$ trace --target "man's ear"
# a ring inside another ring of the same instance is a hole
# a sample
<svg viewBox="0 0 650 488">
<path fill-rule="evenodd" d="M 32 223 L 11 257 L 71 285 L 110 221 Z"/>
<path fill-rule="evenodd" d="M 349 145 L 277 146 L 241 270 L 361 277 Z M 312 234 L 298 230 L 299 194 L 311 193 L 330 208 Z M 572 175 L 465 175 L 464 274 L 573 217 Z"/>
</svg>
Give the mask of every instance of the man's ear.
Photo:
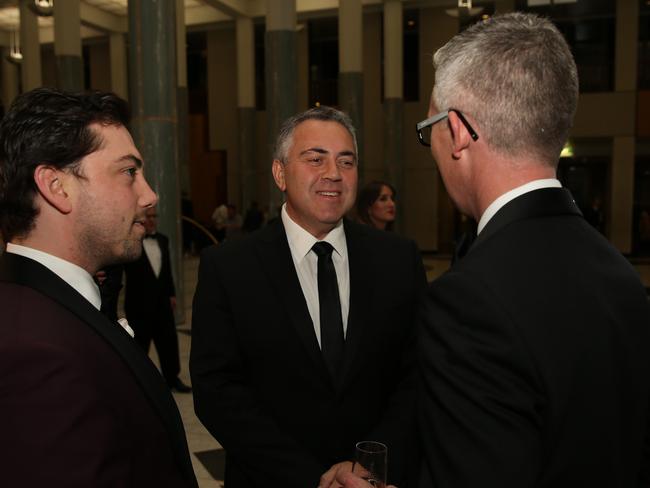
<svg viewBox="0 0 650 488">
<path fill-rule="evenodd" d="M 280 160 L 275 159 L 272 164 L 272 173 L 276 184 L 280 190 L 284 192 L 286 190 L 286 186 L 284 170 L 284 165 Z"/>
<path fill-rule="evenodd" d="M 452 109 L 448 115 L 449 126 L 451 131 L 453 148 L 452 146 L 452 157 L 455 159 L 459 159 L 463 151 L 468 148 L 472 140 L 471 135 L 456 113 Z"/>
<path fill-rule="evenodd" d="M 34 179 L 39 192 L 44 199 L 52 206 L 62 213 L 66 214 L 73 210 L 69 196 L 65 190 L 64 181 L 64 173 L 57 169 L 51 166 L 42 164 L 37 167 L 34 172 Z"/>
</svg>

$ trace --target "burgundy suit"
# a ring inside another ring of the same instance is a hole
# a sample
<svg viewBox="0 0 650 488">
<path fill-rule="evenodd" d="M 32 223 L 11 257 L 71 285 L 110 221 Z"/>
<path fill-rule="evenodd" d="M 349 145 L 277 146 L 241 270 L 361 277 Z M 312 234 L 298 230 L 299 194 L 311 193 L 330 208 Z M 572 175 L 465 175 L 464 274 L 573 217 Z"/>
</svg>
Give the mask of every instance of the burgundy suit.
<svg viewBox="0 0 650 488">
<path fill-rule="evenodd" d="M 2 447 L 0 454 L 2 486 L 93 487 L 195 487 L 196 483 L 179 414 L 167 387 L 155 368 L 134 341 L 118 324 L 112 323 L 63 280 L 39 263 L 19 255 L 5 254 L 0 258 L 0 307 L 2 319 L 0 326 L 0 400 Z"/>
</svg>

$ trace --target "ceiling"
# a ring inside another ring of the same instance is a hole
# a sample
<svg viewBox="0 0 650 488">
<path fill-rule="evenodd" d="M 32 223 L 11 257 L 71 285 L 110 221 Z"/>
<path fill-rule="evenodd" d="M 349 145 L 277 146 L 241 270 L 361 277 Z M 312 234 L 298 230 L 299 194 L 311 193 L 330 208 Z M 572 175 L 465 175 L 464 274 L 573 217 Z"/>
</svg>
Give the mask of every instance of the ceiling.
<svg viewBox="0 0 650 488">
<path fill-rule="evenodd" d="M 268 0 L 183 0 L 185 8 L 185 22 L 188 27 L 231 21 L 238 17 L 260 18 L 265 15 Z M 127 32 L 128 28 L 128 0 L 80 0 L 81 32 L 83 38 L 102 36 L 110 32 Z M 17 0 L 0 0 L 0 45 L 10 45 L 9 40 L 19 28 L 20 20 Z M 339 0 L 296 0 L 296 8 L 298 16 L 309 16 L 328 11 L 334 11 L 338 8 Z M 41 43 L 53 42 L 53 17 L 38 17 Z M 459 0 L 401 0 L 407 5 L 454 6 Z M 380 7 L 384 0 L 361 0 L 364 7 Z"/>
</svg>

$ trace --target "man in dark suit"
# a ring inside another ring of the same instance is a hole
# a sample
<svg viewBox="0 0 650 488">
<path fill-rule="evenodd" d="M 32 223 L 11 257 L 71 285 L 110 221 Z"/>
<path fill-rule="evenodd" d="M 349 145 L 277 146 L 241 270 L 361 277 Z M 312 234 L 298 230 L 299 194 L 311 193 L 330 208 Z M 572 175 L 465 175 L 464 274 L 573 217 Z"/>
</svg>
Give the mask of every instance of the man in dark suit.
<svg viewBox="0 0 650 488">
<path fill-rule="evenodd" d="M 124 306 L 127 319 L 135 334 L 135 341 L 148 353 L 152 338 L 156 347 L 163 376 L 170 388 L 182 393 L 189 393 L 192 389 L 183 383 L 178 376 L 180 371 L 179 349 L 174 314 L 176 303 L 175 288 L 172 273 L 168 238 L 157 231 L 157 213 L 155 208 L 148 208 L 145 214 L 145 237 L 143 243 L 143 252 L 139 259 L 124 266 L 126 281 Z"/>
<path fill-rule="evenodd" d="M 357 441 L 372 439 L 388 444 L 390 478 L 402 482 L 409 461 L 418 454 L 410 427 L 414 414 L 412 351 L 417 303 L 425 284 L 422 264 L 414 242 L 342 219 L 354 202 L 357 184 L 357 149 L 354 129 L 346 114 L 321 106 L 292 117 L 281 127 L 272 168 L 277 187 L 287 195 L 279 220 L 242 239 L 206 250 L 202 255 L 193 311 L 191 369 L 196 414 L 226 450 L 226 484 L 229 488 L 278 486 L 301 488 L 318 485 L 320 476 L 335 463 L 348 471 Z"/>
<path fill-rule="evenodd" d="M 650 308 L 636 270 L 583 217 L 569 192 L 555 178 L 559 156 L 571 128 L 578 98 L 577 70 L 568 45 L 556 27 L 548 20 L 529 14 L 516 13 L 493 17 L 458 34 L 435 54 L 436 79 L 427 120 L 417 124 L 419 138 L 431 150 L 450 196 L 460 210 L 478 221 L 478 235 L 466 254 L 430 287 L 418 342 L 423 381 L 419 410 L 419 427 L 425 448 L 420 476 L 420 487 L 486 488 L 631 487 L 648 486 L 648 391 L 650 387 Z M 348 475 L 338 478 L 348 487 L 365 486 Z"/>
<path fill-rule="evenodd" d="M 125 127 L 129 117 L 126 102 L 109 93 L 73 94 L 42 88 L 18 96 L 0 124 L 0 226 L 8 247 L 0 260 L 0 308 L 3 318 L 0 328 L 0 411 L 2 415 L 2 486 L 111 487 L 196 487 L 180 415 L 164 381 L 127 331 L 100 313 L 100 293 L 92 277 L 101 268 L 140 257 L 145 213 L 158 199 L 143 177 L 141 157 Z"/>
</svg>

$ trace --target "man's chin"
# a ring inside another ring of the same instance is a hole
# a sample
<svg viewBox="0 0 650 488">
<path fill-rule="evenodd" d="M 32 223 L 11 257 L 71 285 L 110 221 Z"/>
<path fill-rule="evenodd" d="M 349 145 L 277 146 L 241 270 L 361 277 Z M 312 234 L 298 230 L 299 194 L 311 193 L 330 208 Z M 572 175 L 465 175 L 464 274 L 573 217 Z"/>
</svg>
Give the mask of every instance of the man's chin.
<svg viewBox="0 0 650 488">
<path fill-rule="evenodd" d="M 124 243 L 120 252 L 111 257 L 105 265 L 105 266 L 109 266 L 129 263 L 137 260 L 141 257 L 143 250 L 142 241 L 138 238 L 133 240 L 129 240 Z"/>
</svg>

